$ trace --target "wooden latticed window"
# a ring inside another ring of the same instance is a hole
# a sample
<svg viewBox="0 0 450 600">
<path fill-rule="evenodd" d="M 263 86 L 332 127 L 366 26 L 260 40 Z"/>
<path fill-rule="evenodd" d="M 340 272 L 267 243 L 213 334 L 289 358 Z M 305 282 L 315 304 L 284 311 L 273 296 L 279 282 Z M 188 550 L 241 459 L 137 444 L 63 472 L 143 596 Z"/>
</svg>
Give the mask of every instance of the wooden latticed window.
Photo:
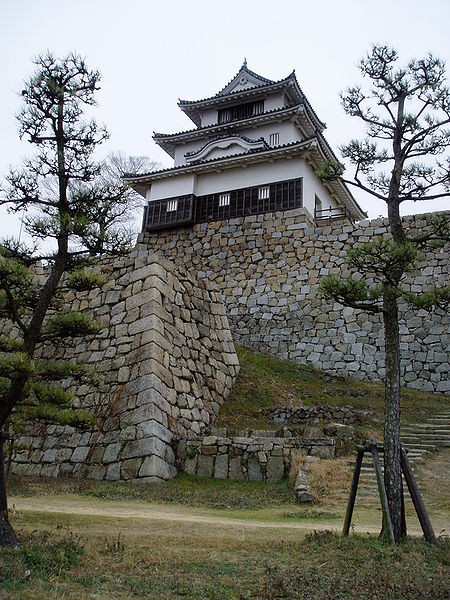
<svg viewBox="0 0 450 600">
<path fill-rule="evenodd" d="M 279 133 L 277 132 L 275 133 L 271 133 L 270 136 L 269 141 L 269 145 L 273 147 L 279 145 Z"/>
<path fill-rule="evenodd" d="M 264 100 L 260 100 L 254 102 L 246 103 L 218 110 L 218 123 L 221 124 L 236 120 L 244 119 L 264 113 Z"/>
<path fill-rule="evenodd" d="M 258 200 L 262 200 L 269 199 L 270 193 L 270 188 L 269 186 L 266 186 L 258 188 Z"/>
<path fill-rule="evenodd" d="M 173 212 L 177 210 L 178 206 L 178 199 L 172 199 L 174 200 L 169 200 L 167 203 L 167 212 Z"/>
<path fill-rule="evenodd" d="M 219 207 L 222 207 L 229 206 L 230 202 L 230 193 L 224 193 L 219 195 Z"/>
</svg>

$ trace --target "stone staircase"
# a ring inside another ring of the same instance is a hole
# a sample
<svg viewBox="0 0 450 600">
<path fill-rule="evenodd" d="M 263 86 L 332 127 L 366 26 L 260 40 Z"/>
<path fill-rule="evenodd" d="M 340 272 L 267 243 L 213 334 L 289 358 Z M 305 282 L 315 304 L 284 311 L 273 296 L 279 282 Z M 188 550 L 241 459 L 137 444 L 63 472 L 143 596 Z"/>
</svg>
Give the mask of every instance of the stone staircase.
<svg viewBox="0 0 450 600">
<path fill-rule="evenodd" d="M 407 425 L 402 428 L 401 437 L 401 441 L 408 451 L 408 458 L 413 470 L 431 453 L 438 451 L 443 448 L 450 448 L 450 410 L 444 409 L 420 423 L 416 423 Z M 363 496 L 378 496 L 378 490 L 371 455 L 366 453 L 362 464 L 358 492 Z M 404 485 L 405 494 L 409 496 L 406 485 Z M 350 464 L 352 471 L 355 464 L 353 460 Z M 382 454 L 380 455 L 381 462 L 383 466 Z"/>
</svg>

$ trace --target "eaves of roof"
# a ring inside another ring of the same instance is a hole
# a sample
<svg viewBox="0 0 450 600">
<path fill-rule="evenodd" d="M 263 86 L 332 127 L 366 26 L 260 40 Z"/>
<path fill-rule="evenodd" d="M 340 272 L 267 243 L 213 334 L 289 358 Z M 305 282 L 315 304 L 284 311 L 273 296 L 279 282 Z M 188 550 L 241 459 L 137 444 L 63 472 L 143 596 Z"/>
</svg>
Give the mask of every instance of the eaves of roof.
<svg viewBox="0 0 450 600">
<path fill-rule="evenodd" d="M 163 178 L 167 176 L 176 175 L 183 173 L 187 173 L 202 170 L 202 167 L 207 167 L 214 164 L 214 169 L 219 163 L 223 163 L 225 168 L 231 160 L 247 158 L 252 155 L 256 154 L 261 155 L 261 159 L 269 157 L 273 154 L 280 154 L 280 151 L 285 151 L 289 149 L 300 148 L 306 148 L 316 139 L 313 137 L 299 142 L 293 142 L 265 150 L 250 150 L 245 153 L 240 153 L 222 158 L 220 157 L 186 165 L 182 165 L 136 175 L 130 174 L 124 174 L 122 178 L 129 183 L 137 183 L 150 182 L 154 180 Z"/>
<path fill-rule="evenodd" d="M 230 93 L 223 96 L 215 96 L 197 101 L 188 101 L 180 100 L 178 104 L 181 110 L 199 127 L 200 125 L 200 116 L 199 109 L 218 106 L 225 103 L 229 103 L 238 99 L 244 100 L 250 97 L 264 93 L 273 92 L 286 87 L 290 92 L 291 99 L 297 104 L 304 103 L 312 118 L 315 122 L 315 126 L 318 130 L 322 130 L 326 128 L 326 124 L 321 121 L 300 87 L 294 71 L 287 77 L 279 81 L 269 84 L 265 84 Z"/>
<path fill-rule="evenodd" d="M 179 99 L 178 104 L 181 108 L 185 106 L 197 107 L 209 103 L 218 99 L 222 103 L 232 98 L 233 100 L 241 95 L 246 95 L 246 92 L 263 91 L 271 91 L 272 86 L 279 86 L 285 84 L 291 79 L 295 79 L 295 73 L 294 71 L 286 77 L 277 81 L 266 80 L 259 85 L 255 85 L 250 87 L 234 91 L 224 95 L 223 92 L 233 80 L 234 78 L 219 92 L 213 96 L 197 100 L 187 100 Z M 253 75 L 260 77 L 250 71 L 249 72 Z"/>
<path fill-rule="evenodd" d="M 204 137 L 208 134 L 216 134 L 233 130 L 237 130 L 273 121 L 287 119 L 295 115 L 303 104 L 298 104 L 287 108 L 277 109 L 271 110 L 259 115 L 240 120 L 222 124 L 215 124 L 207 126 L 172 134 L 154 133 L 153 140 L 173 158 L 175 153 L 175 145 Z"/>
<path fill-rule="evenodd" d="M 301 103 L 288 107 L 278 108 L 267 111 L 259 115 L 257 115 L 243 119 L 221 124 L 214 124 L 187 130 L 180 132 L 167 134 L 163 133 L 154 132 L 153 139 L 162 138 L 174 140 L 185 136 L 189 136 L 201 134 L 210 130 L 219 129 L 226 129 L 240 127 L 250 124 L 253 125 L 254 122 L 264 120 L 265 117 L 275 115 L 293 112 L 294 113 L 302 104 Z"/>
</svg>

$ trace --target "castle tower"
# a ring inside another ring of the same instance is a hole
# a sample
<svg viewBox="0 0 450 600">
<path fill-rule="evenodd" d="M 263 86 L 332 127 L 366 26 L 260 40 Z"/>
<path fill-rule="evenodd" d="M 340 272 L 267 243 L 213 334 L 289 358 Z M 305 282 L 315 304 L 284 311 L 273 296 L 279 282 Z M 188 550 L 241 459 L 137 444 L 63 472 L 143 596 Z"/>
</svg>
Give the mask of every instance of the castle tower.
<svg viewBox="0 0 450 600">
<path fill-rule="evenodd" d="M 294 72 L 278 82 L 269 80 L 251 71 L 245 61 L 233 79 L 218 93 L 208 98 L 194 101 L 180 100 L 178 106 L 192 121 L 197 128 L 173 134 L 154 133 L 153 140 L 174 159 L 174 167 L 142 175 L 124 177 L 147 201 L 143 224 L 143 232 L 292 209 L 304 208 L 315 222 L 338 219 L 358 220 L 366 216 L 341 180 L 322 184 L 314 173 L 324 160 L 337 158 L 323 136 L 325 124 L 320 121 L 300 87 Z"/>
</svg>

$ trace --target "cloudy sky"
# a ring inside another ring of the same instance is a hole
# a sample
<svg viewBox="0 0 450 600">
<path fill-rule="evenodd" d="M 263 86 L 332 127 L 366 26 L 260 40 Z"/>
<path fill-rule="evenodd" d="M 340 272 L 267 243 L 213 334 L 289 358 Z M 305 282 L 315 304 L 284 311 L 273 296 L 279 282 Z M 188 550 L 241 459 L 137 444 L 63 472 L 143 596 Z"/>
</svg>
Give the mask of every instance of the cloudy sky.
<svg viewBox="0 0 450 600">
<path fill-rule="evenodd" d="M 192 128 L 193 124 L 176 106 L 178 98 L 197 99 L 214 94 L 230 80 L 246 57 L 250 69 L 271 79 L 280 79 L 295 69 L 300 84 L 321 119 L 327 123 L 326 137 L 334 148 L 362 132 L 358 121 L 346 116 L 340 105 L 339 92 L 359 80 L 357 62 L 373 43 L 389 43 L 397 49 L 403 61 L 432 52 L 448 62 L 450 55 L 450 2 L 446 0 L 355 0 L 319 0 L 315 2 L 300 0 L 229 0 L 222 2 L 210 0 L 0 0 L 0 49 L 2 60 L 0 103 L 0 173 L 4 174 L 10 164 L 17 165 L 22 157 L 31 151 L 31 145 L 18 140 L 15 116 L 20 106 L 20 92 L 23 80 L 34 70 L 30 58 L 47 49 L 61 57 L 74 50 L 85 56 L 90 67 L 99 69 L 102 74 L 102 88 L 98 95 L 97 120 L 105 123 L 112 134 L 103 152 L 120 151 L 133 155 L 146 155 L 166 166 L 171 166 L 170 158 L 151 141 L 152 132 L 174 132 Z M 358 201 L 371 218 L 384 213 L 384 207 L 368 197 L 358 195 Z M 448 208 L 448 201 L 403 207 L 405 213 Z M 17 220 L 1 215 L 0 234 L 17 230 Z"/>
</svg>

